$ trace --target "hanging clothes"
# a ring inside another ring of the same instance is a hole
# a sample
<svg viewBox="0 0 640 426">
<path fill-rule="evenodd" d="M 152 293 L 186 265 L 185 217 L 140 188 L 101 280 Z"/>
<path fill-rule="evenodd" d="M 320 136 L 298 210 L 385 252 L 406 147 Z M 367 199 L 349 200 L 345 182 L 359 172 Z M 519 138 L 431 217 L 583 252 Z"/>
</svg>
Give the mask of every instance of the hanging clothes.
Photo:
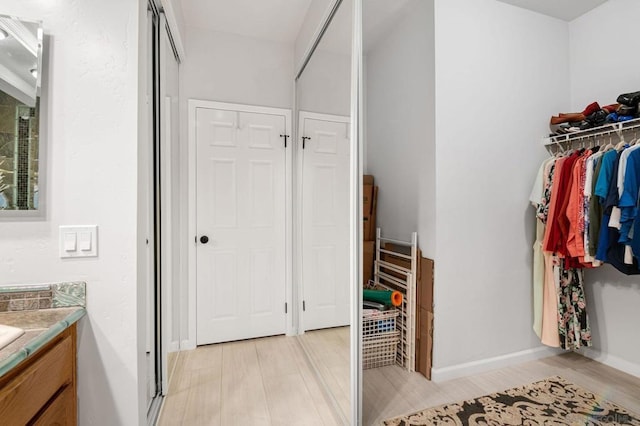
<svg viewBox="0 0 640 426">
<path fill-rule="evenodd" d="M 534 306 L 533 311 L 534 315 L 533 326 L 534 331 L 539 338 L 542 338 L 543 308 L 545 271 L 545 261 L 543 255 L 542 247 L 546 224 L 546 215 L 548 210 L 551 180 L 553 175 L 554 159 L 549 159 L 541 164 L 529 200 L 536 209 L 536 239 L 533 246 L 533 302 Z"/>
<path fill-rule="evenodd" d="M 637 259 L 640 258 L 640 148 L 640 144 L 636 149 L 631 152 L 628 158 L 623 185 L 623 189 L 619 204 L 622 211 L 621 220 L 621 242 L 630 246 L 633 254 Z"/>
<path fill-rule="evenodd" d="M 570 350 L 592 345 L 591 335 L 586 308 L 586 301 L 583 284 L 583 273 L 582 269 L 570 268 L 566 268 L 562 259 L 559 269 L 560 274 L 559 281 L 559 301 L 558 305 L 560 346 L 564 349 Z"/>
<path fill-rule="evenodd" d="M 590 345 L 590 333 L 585 309 L 584 292 L 582 288 L 581 271 L 571 268 L 570 264 L 577 262 L 569 259 L 570 253 L 584 259 L 584 247 L 585 207 L 583 175 L 586 182 L 586 160 L 589 156 L 577 152 L 567 157 L 546 159 L 540 167 L 543 177 L 543 185 L 537 178 L 530 199 L 536 210 L 537 230 L 538 240 L 542 234 L 542 244 L 537 240 L 534 249 L 534 260 L 543 259 L 543 266 L 534 263 L 534 329 L 540 329 L 539 337 L 544 345 L 569 349 L 576 349 L 585 345 Z M 582 295 L 580 304 L 572 303 L 574 293 Z M 542 305 L 536 300 L 536 294 L 538 298 L 542 287 Z M 544 224 L 544 233 L 541 232 L 540 224 Z M 540 194 L 537 203 L 534 193 Z M 545 271 L 540 280 L 540 270 Z M 542 185 L 542 193 L 538 192 Z"/>
<path fill-rule="evenodd" d="M 627 275 L 640 274 L 640 145 L 614 148 L 610 145 L 602 149 L 578 150 L 565 155 L 549 158 L 541 164 L 529 199 L 536 210 L 536 242 L 534 246 L 534 330 L 544 344 L 571 350 L 592 345 L 583 280 L 583 269 L 598 267 L 606 262 Z"/>
</svg>

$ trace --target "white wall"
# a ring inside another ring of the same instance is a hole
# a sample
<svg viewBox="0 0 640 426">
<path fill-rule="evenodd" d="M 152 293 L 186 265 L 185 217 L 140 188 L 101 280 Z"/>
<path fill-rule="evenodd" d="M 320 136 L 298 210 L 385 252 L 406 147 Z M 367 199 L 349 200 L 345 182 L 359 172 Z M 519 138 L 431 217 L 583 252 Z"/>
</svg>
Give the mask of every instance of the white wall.
<svg viewBox="0 0 640 426">
<path fill-rule="evenodd" d="M 546 131 L 549 116 L 569 107 L 569 52 L 567 23 L 492 0 L 435 0 L 436 86 L 436 197 L 437 243 L 435 291 L 434 376 L 460 367 L 464 364 L 536 349 L 540 344 L 532 329 L 531 265 L 535 218 L 527 200 L 539 164 L 547 155 L 540 142 Z"/>
<path fill-rule="evenodd" d="M 301 27 L 294 46 L 294 56 L 295 72 L 298 72 L 307 51 L 317 35 L 317 32 L 323 24 L 329 12 L 337 0 L 312 0 Z"/>
<path fill-rule="evenodd" d="M 137 424 L 145 420 L 144 393 L 144 370 L 140 370 L 144 345 L 143 326 L 138 314 L 137 255 L 137 209 L 139 52 L 139 31 L 143 31 L 146 2 L 118 0 L 107 2 L 92 0 L 65 2 L 8 0 L 3 2 L 1 13 L 42 20 L 48 43 L 48 72 L 43 73 L 43 102 L 47 128 L 42 141 L 46 146 L 46 217 L 41 220 L 24 222 L 0 222 L 0 285 L 81 280 L 87 281 L 88 316 L 80 322 L 78 346 L 79 423 L 85 425 Z M 98 224 L 99 228 L 99 258 L 61 260 L 58 256 L 58 225 Z"/>
<path fill-rule="evenodd" d="M 317 49 L 314 54 L 301 77 L 297 82 L 297 106 L 299 110 L 319 113 L 350 116 L 351 64 L 351 56 L 342 54 L 325 51 Z"/>
<path fill-rule="evenodd" d="M 406 5 L 403 15 L 387 35 L 379 37 L 380 42 L 367 52 L 365 58 L 365 90 L 366 96 L 365 117 L 366 173 L 373 175 L 379 188 L 377 218 L 377 224 L 388 237 L 409 240 L 412 232 L 418 231 L 420 244 L 425 256 L 433 258 L 435 254 L 435 170 L 434 109 L 435 102 L 433 1 L 413 0 Z M 366 1 L 363 14 L 367 17 Z"/>
<path fill-rule="evenodd" d="M 293 96 L 293 45 L 249 38 L 231 34 L 211 31 L 188 27 L 186 31 L 186 57 L 181 70 L 181 98 L 186 109 L 186 100 L 190 98 L 285 108 L 291 108 Z"/>
<path fill-rule="evenodd" d="M 571 110 L 580 111 L 589 103 L 596 100 L 602 105 L 614 103 L 619 94 L 640 90 L 640 79 L 638 73 L 640 66 L 640 56 L 630 53 L 640 51 L 640 40 L 637 36 L 637 18 L 640 14 L 640 3 L 633 0 L 611 0 L 570 23 L 571 95 Z M 640 278 L 623 275 L 612 267 L 606 266 L 597 270 L 588 270 L 585 274 L 585 286 L 594 346 L 587 354 L 615 367 L 640 377 L 640 340 L 632 336 L 637 336 L 637 326 L 640 322 Z M 615 34 L 613 38 L 601 37 L 601 34 Z M 599 31 L 592 31 L 596 25 Z"/>
</svg>

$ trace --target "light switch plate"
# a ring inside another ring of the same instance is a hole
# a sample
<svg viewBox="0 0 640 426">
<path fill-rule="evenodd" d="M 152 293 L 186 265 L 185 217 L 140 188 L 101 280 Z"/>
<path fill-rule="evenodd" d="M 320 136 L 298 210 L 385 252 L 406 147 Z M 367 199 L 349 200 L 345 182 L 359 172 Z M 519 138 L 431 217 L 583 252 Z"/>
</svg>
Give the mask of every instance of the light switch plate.
<svg viewBox="0 0 640 426">
<path fill-rule="evenodd" d="M 92 257 L 98 257 L 97 225 L 87 225 L 85 226 L 60 226 L 59 229 L 59 252 L 61 258 Z M 69 243 L 73 240 L 73 244 Z"/>
</svg>

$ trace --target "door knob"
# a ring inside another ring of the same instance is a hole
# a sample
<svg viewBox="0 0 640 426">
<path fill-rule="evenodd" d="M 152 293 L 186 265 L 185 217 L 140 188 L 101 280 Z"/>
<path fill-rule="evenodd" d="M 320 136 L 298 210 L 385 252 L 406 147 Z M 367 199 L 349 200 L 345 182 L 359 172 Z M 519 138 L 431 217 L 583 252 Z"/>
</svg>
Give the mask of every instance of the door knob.
<svg viewBox="0 0 640 426">
<path fill-rule="evenodd" d="M 209 240 L 209 237 L 205 235 L 204 235 L 200 237 L 200 242 L 203 244 L 207 244 Z"/>
</svg>

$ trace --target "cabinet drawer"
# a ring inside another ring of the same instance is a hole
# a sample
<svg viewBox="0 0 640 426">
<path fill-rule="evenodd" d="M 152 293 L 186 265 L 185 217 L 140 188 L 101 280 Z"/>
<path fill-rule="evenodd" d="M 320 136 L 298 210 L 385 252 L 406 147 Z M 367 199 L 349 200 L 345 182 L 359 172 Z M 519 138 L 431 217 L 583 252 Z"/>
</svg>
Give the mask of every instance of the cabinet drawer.
<svg viewBox="0 0 640 426">
<path fill-rule="evenodd" d="M 73 382 L 73 339 L 68 335 L 63 339 L 41 354 L 35 354 L 33 363 L 27 367 L 0 390 L 0 418 L 3 424 L 25 424 L 33 418 L 61 388 Z"/>
<path fill-rule="evenodd" d="M 74 399 L 74 387 L 67 385 L 61 393 L 57 395 L 54 399 L 39 416 L 30 423 L 29 426 L 74 426 L 77 424 L 76 417 L 76 413 Z"/>
</svg>

